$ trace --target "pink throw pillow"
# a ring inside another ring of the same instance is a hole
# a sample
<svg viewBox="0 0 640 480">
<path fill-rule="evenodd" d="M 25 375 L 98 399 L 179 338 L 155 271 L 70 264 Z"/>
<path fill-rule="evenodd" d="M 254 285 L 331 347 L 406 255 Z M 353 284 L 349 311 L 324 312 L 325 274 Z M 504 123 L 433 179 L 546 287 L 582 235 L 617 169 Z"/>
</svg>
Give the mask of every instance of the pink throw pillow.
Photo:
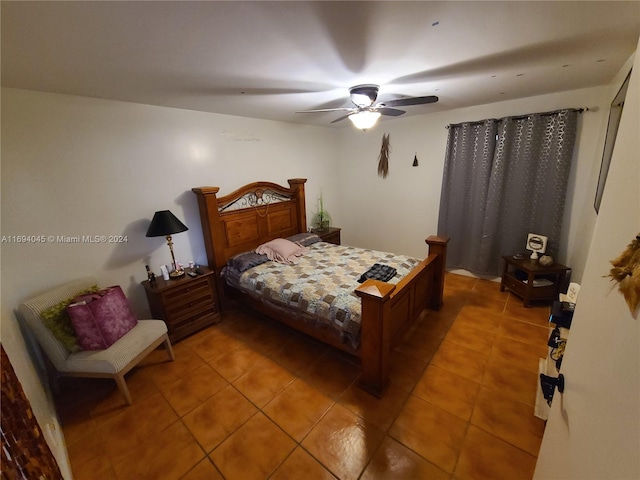
<svg viewBox="0 0 640 480">
<path fill-rule="evenodd" d="M 296 263 L 299 257 L 309 252 L 308 248 L 282 238 L 278 238 L 263 244 L 254 251 L 259 254 L 265 254 L 271 260 L 281 263 Z"/>
<path fill-rule="evenodd" d="M 67 307 L 79 344 L 83 350 L 98 350 L 108 348 L 136 325 L 137 320 L 130 307 L 128 300 L 119 286 L 111 286 L 94 294 L 79 296 Z"/>
</svg>

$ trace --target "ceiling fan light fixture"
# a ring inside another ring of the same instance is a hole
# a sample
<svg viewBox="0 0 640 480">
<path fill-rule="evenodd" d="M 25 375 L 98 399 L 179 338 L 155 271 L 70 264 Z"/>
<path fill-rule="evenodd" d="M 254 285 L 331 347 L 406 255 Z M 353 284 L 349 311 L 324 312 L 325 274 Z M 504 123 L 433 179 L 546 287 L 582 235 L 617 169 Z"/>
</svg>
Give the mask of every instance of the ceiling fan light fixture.
<svg viewBox="0 0 640 480">
<path fill-rule="evenodd" d="M 361 111 L 356 113 L 349 115 L 349 119 L 357 129 L 366 130 L 374 126 L 381 115 L 380 112 L 366 111 Z"/>
</svg>

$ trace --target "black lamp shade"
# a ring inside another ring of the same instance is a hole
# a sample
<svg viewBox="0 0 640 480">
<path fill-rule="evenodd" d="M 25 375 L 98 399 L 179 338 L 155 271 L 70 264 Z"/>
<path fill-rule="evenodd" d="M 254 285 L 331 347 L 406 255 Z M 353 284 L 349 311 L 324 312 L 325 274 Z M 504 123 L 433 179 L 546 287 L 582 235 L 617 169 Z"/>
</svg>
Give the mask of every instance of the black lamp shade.
<svg viewBox="0 0 640 480">
<path fill-rule="evenodd" d="M 189 230 L 177 217 L 168 210 L 156 211 L 146 233 L 146 237 L 167 236 Z"/>
</svg>

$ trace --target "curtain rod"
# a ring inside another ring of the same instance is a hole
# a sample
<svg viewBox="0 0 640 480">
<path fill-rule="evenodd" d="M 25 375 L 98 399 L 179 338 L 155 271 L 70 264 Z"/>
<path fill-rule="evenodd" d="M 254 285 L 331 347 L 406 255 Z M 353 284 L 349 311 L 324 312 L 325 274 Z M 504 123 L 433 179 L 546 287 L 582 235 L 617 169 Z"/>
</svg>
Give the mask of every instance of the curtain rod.
<svg viewBox="0 0 640 480">
<path fill-rule="evenodd" d="M 547 116 L 551 115 L 556 114 L 564 110 L 570 110 L 578 112 L 576 113 L 581 113 L 593 110 L 588 107 L 584 107 L 582 108 L 572 108 L 560 109 L 552 111 L 533 113 L 523 115 L 507 117 L 503 117 L 500 119 L 491 118 L 473 122 L 464 122 L 456 124 L 451 124 L 446 126 L 445 128 L 448 129 L 452 126 L 460 125 L 464 123 L 471 125 L 478 125 L 490 120 L 500 120 L 509 118 L 515 120 L 519 120 L 527 118 L 533 115 Z"/>
</svg>

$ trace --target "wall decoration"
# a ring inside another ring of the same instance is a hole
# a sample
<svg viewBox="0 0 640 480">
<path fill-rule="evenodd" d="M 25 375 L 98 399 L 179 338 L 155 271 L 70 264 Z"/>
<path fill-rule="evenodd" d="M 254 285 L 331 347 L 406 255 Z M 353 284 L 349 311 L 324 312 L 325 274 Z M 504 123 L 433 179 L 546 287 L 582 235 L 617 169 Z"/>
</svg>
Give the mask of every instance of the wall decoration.
<svg viewBox="0 0 640 480">
<path fill-rule="evenodd" d="M 419 165 L 417 157 L 417 152 L 414 156 L 414 159 L 412 165 L 413 167 L 417 167 Z"/>
<path fill-rule="evenodd" d="M 640 302 L 640 232 L 635 238 L 618 257 L 610 262 L 613 266 L 609 274 L 613 281 L 617 282 L 619 290 L 623 295 L 633 317 L 637 319 Z"/>
<path fill-rule="evenodd" d="M 605 143 L 596 192 L 594 207 L 598 214 L 608 173 L 621 116 L 630 79 L 631 72 L 630 71 L 613 101 L 610 108 L 609 120 L 605 139 Z"/>
<path fill-rule="evenodd" d="M 389 159 L 390 147 L 389 138 L 389 134 L 383 134 L 382 143 L 380 154 L 378 160 L 379 160 L 378 167 L 378 175 L 383 178 L 387 178 L 389 167 L 388 163 Z"/>
</svg>

